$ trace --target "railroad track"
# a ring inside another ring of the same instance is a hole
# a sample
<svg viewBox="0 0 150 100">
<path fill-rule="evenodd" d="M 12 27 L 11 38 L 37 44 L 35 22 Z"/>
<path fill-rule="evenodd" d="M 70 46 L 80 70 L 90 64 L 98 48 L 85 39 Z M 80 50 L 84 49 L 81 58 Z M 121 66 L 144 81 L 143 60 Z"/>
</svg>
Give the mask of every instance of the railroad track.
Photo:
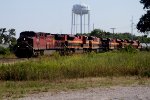
<svg viewBox="0 0 150 100">
<path fill-rule="evenodd" d="M 23 62 L 29 60 L 26 58 L 0 58 L 0 65 L 5 64 L 13 64 L 19 62 Z"/>
</svg>

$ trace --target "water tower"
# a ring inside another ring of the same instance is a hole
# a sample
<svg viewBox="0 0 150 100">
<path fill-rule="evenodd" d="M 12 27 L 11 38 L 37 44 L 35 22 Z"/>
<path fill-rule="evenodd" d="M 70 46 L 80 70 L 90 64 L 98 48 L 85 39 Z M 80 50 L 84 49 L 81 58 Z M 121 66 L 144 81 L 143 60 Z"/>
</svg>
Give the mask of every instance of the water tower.
<svg viewBox="0 0 150 100">
<path fill-rule="evenodd" d="M 90 31 L 90 11 L 89 6 L 81 4 L 77 4 L 73 5 L 72 11 L 72 15 L 71 28 L 71 34 L 82 33 L 80 34 L 85 33 L 89 33 Z M 80 31 L 78 31 L 78 27 L 80 24 Z"/>
</svg>

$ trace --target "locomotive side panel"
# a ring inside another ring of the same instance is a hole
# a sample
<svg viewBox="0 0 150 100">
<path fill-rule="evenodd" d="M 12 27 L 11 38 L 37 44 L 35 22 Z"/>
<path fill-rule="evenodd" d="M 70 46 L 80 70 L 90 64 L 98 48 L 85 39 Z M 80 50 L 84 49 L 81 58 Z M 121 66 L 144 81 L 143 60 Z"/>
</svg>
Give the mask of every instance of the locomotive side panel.
<svg viewBox="0 0 150 100">
<path fill-rule="evenodd" d="M 67 39 L 66 44 L 67 42 L 67 48 L 70 49 L 83 49 L 82 46 L 82 42 L 83 44 L 82 38 L 77 36 L 71 36 L 67 35 Z"/>
<path fill-rule="evenodd" d="M 39 50 L 45 50 L 46 48 L 46 38 L 44 33 L 39 33 Z"/>
<path fill-rule="evenodd" d="M 119 48 L 119 44 L 116 39 L 110 39 L 109 44 L 109 49 L 111 50 L 113 50 L 116 49 L 114 50 L 119 49 L 118 46 Z"/>
<path fill-rule="evenodd" d="M 55 43 L 54 36 L 52 35 L 47 35 L 46 38 L 46 49 L 49 50 L 54 50 L 55 48 Z"/>
<path fill-rule="evenodd" d="M 141 48 L 140 43 L 138 40 L 133 40 L 131 44 L 133 48 L 138 49 L 140 49 Z"/>
<path fill-rule="evenodd" d="M 38 50 L 39 48 L 39 44 L 40 40 L 39 42 L 39 37 L 35 36 L 34 38 L 33 36 L 33 46 L 34 50 Z"/>
<path fill-rule="evenodd" d="M 100 48 L 100 42 L 101 44 L 100 39 L 100 38 L 95 37 L 91 36 L 93 37 L 88 37 L 89 43 L 89 51 L 93 51 L 98 52 Z"/>
</svg>

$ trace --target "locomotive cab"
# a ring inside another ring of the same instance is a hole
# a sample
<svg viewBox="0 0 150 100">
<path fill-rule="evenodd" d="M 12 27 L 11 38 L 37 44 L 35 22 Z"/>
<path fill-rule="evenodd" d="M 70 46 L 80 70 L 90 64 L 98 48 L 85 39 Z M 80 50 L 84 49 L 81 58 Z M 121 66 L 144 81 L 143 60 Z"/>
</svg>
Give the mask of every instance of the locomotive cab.
<svg viewBox="0 0 150 100">
<path fill-rule="evenodd" d="M 14 48 L 14 52 L 17 57 L 22 58 L 30 58 L 33 54 L 33 37 L 37 36 L 36 35 L 35 33 L 31 31 L 32 32 L 24 31 L 26 32 L 22 32 L 21 31 L 20 36 L 17 40 L 17 43 L 15 47 Z"/>
</svg>

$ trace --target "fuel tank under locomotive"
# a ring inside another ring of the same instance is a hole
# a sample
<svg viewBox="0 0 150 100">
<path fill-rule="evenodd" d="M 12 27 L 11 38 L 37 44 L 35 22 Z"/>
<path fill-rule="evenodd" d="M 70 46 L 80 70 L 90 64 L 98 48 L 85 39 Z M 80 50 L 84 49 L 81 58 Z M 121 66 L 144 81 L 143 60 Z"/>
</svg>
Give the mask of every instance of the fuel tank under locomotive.
<svg viewBox="0 0 150 100">
<path fill-rule="evenodd" d="M 29 38 L 19 38 L 17 41 L 17 43 L 14 48 L 14 52 L 17 57 L 20 58 L 29 58 L 33 56 L 33 47 L 32 49 L 33 45 L 32 47 L 33 41 L 33 40 Z"/>
</svg>

